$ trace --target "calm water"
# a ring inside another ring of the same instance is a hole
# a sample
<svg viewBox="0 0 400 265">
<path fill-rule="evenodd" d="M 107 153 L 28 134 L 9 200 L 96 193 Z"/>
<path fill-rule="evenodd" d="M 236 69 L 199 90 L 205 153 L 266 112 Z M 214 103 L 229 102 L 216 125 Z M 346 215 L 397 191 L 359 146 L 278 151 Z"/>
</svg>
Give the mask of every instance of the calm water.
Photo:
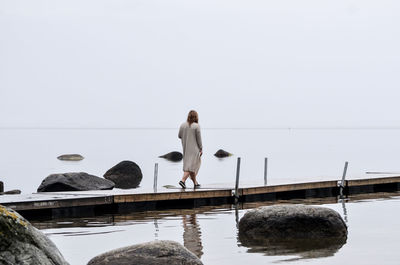
<svg viewBox="0 0 400 265">
<path fill-rule="evenodd" d="M 242 158 L 241 171 L 241 181 L 245 183 L 263 183 L 264 156 L 269 158 L 268 171 L 268 179 L 270 184 L 324 180 L 340 179 L 345 161 L 349 161 L 348 178 L 372 177 L 366 171 L 381 171 L 400 172 L 400 165 L 398 161 L 398 153 L 400 149 L 399 130 L 370 130 L 352 129 L 337 130 L 317 129 L 311 130 L 293 129 L 202 129 L 204 148 L 202 166 L 199 173 L 199 182 L 203 184 L 234 183 L 237 156 Z M 0 129 L 0 180 L 4 181 L 6 189 L 21 189 L 23 193 L 33 193 L 45 177 L 53 173 L 84 171 L 101 177 L 106 170 L 123 160 L 132 160 L 140 166 L 144 176 L 141 186 L 145 188 L 152 188 L 154 163 L 159 163 L 159 185 L 176 184 L 182 173 L 182 163 L 172 163 L 157 157 L 173 150 L 181 151 L 181 144 L 177 137 L 177 129 L 131 129 L 109 130 L 76 130 Z M 65 162 L 57 160 L 56 156 L 68 153 L 80 153 L 86 158 L 79 162 Z M 215 158 L 213 154 L 220 148 L 232 152 L 235 156 L 224 159 Z"/>
<path fill-rule="evenodd" d="M 283 203 L 299 203 L 324 206 L 338 211 L 348 224 L 348 237 L 345 245 L 332 248 L 305 251 L 287 254 L 284 248 L 274 252 L 244 247 L 238 239 L 236 222 L 241 218 L 248 209 L 270 203 L 255 203 L 239 205 L 237 211 L 230 205 L 219 207 L 206 207 L 194 209 L 161 211 L 154 212 L 134 213 L 126 215 L 107 215 L 94 218 L 66 219 L 43 222 L 32 222 L 53 240 L 68 261 L 73 265 L 86 264 L 92 257 L 109 250 L 134 244 L 154 240 L 173 240 L 179 242 L 201 258 L 204 264 L 212 265 L 225 264 L 241 265 L 246 264 L 360 264 L 397 264 L 400 257 L 398 246 L 400 236 L 399 223 L 397 216 L 400 209 L 400 193 L 361 194 L 339 202 L 334 198 L 306 200 L 292 200 Z"/>
<path fill-rule="evenodd" d="M 33 223 L 49 235 L 72 265 L 86 264 L 92 257 L 109 250 L 137 243 L 158 239 L 168 239 L 180 242 L 199 256 L 205 264 L 241 264 L 250 261 L 254 264 L 279 263 L 302 264 L 350 264 L 398 264 L 397 244 L 400 233 L 398 229 L 399 205 L 400 195 L 396 193 L 363 200 L 354 197 L 344 204 L 332 200 L 294 201 L 299 203 L 322 204 L 341 213 L 348 222 L 349 232 L 348 242 L 339 249 L 289 254 L 278 252 L 273 255 L 269 252 L 243 247 L 237 238 L 236 222 L 253 204 L 240 206 L 237 212 L 229 205 L 225 207 L 139 213 L 127 215 L 106 216 Z M 400 149 L 399 130 L 373 130 L 349 129 L 337 130 L 317 129 L 311 130 L 279 129 L 203 129 L 204 154 L 199 179 L 203 186 L 234 183 L 236 157 L 242 157 L 241 178 L 243 183 L 263 183 L 263 157 L 269 157 L 268 180 L 270 184 L 339 179 L 341 175 L 344 161 L 349 161 L 348 178 L 363 178 L 372 176 L 366 171 L 382 171 L 399 172 L 398 153 Z M 182 164 L 165 161 L 157 157 L 172 150 L 182 150 L 175 129 L 66 130 L 2 129 L 0 133 L 0 176 L 7 189 L 20 189 L 25 193 L 33 193 L 44 178 L 52 173 L 62 172 L 83 171 L 100 176 L 108 169 L 122 160 L 129 159 L 139 164 L 144 176 L 141 187 L 152 188 L 154 162 L 159 164 L 159 185 L 176 184 L 182 173 Z M 65 162 L 57 160 L 57 156 L 67 153 L 80 153 L 86 158 L 80 162 Z M 213 153 L 221 147 L 235 155 L 223 160 L 214 157 Z"/>
</svg>

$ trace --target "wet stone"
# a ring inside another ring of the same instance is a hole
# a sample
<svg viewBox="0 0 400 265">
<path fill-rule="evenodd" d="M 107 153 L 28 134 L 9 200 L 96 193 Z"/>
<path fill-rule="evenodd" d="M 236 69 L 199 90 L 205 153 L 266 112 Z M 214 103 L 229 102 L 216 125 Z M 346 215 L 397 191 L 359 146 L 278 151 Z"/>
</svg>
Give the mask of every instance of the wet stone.
<svg viewBox="0 0 400 265">
<path fill-rule="evenodd" d="M 219 158 L 223 158 L 227 157 L 232 156 L 232 154 L 224 150 L 220 149 L 213 155 Z"/>
<path fill-rule="evenodd" d="M 239 223 L 239 239 L 242 245 L 250 248 L 251 252 L 262 252 L 268 255 L 279 255 L 300 254 L 303 258 L 312 257 L 322 257 L 334 255 L 347 241 L 347 227 L 340 214 L 333 210 L 328 208 L 312 206 L 298 205 L 275 205 L 261 207 L 248 211 L 241 219 Z"/>
<path fill-rule="evenodd" d="M 166 264 L 171 265 L 201 265 L 203 264 L 194 254 L 177 242 L 165 240 L 159 240 L 150 242 L 134 245 L 114 250 L 107 252 L 96 257 L 89 261 L 88 265 L 132 265 L 136 264 L 144 265 L 148 264 L 155 265 L 162 265 Z"/>
<path fill-rule="evenodd" d="M 81 155 L 77 154 L 66 154 L 64 155 L 58 156 L 57 159 L 65 161 L 80 161 L 84 159 L 85 158 Z"/>
<path fill-rule="evenodd" d="M 160 156 L 160 158 L 164 158 L 170 161 L 174 162 L 178 162 L 182 160 L 183 158 L 183 154 L 177 151 L 173 151 L 173 152 L 168 153 L 164 155 Z"/>
<path fill-rule="evenodd" d="M 41 184 L 37 190 L 39 192 L 46 192 L 69 191 L 76 191 L 99 190 L 109 190 L 113 189 L 115 184 L 111 181 L 92 175 L 88 174 L 84 172 L 75 172 L 77 173 L 72 173 L 54 174 L 50 175 L 43 180 Z"/>
<path fill-rule="evenodd" d="M 135 163 L 131 161 L 122 161 L 110 169 L 104 174 L 104 178 L 105 178 L 115 183 L 115 187 L 118 188 L 124 189 L 137 188 L 142 180 L 142 173 L 140 167 Z"/>
<path fill-rule="evenodd" d="M 68 264 L 52 241 L 39 230 L 34 227 L 25 219 L 13 210 L 0 205 L 0 233 L 1 237 L 0 244 L 0 264 L 9 265 L 19 264 L 24 265 L 68 265 Z"/>
</svg>

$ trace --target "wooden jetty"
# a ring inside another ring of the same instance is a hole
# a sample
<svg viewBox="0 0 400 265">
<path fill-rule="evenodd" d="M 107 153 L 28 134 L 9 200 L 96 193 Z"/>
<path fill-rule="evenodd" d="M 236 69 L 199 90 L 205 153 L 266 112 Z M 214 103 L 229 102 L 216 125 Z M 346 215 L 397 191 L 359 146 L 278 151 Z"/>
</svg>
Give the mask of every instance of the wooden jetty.
<svg viewBox="0 0 400 265">
<path fill-rule="evenodd" d="M 29 219 L 42 217 L 46 219 L 51 218 L 68 216 L 68 217 L 91 216 L 109 213 L 122 213 L 160 209 L 177 208 L 188 208 L 209 205 L 231 204 L 235 202 L 234 188 L 225 188 L 211 189 L 203 188 L 201 189 L 163 189 L 157 192 L 128 190 L 110 191 L 95 191 L 55 192 L 37 193 L 25 195 L 6 195 L 0 196 L 0 203 L 17 211 Z M 346 180 L 344 186 L 340 188 L 338 180 L 277 185 L 239 188 L 237 196 L 239 202 L 269 201 L 299 198 L 318 198 L 344 196 L 355 194 L 379 192 L 400 190 L 400 176 L 393 176 L 389 177 L 351 180 Z"/>
</svg>

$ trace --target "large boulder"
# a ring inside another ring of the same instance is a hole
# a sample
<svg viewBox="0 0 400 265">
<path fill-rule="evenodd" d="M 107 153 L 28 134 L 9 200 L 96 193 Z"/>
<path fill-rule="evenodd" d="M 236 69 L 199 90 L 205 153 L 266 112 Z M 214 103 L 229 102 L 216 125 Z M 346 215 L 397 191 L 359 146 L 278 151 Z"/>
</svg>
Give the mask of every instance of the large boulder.
<svg viewBox="0 0 400 265">
<path fill-rule="evenodd" d="M 232 154 L 224 150 L 220 149 L 213 155 L 219 158 L 223 158 L 227 157 L 232 156 Z"/>
<path fill-rule="evenodd" d="M 166 264 L 171 265 L 201 265 L 203 264 L 194 254 L 177 242 L 165 240 L 161 240 L 159 241 L 154 241 L 146 243 L 134 245 L 110 251 L 95 257 L 89 261 L 88 265 L 158 265 L 162 265 Z"/>
<path fill-rule="evenodd" d="M 111 181 L 92 175 L 82 172 L 77 173 L 73 173 L 55 174 L 50 175 L 43 180 L 41 184 L 37 190 L 39 192 L 45 192 L 68 191 L 75 191 L 98 190 L 109 190 L 113 189 L 115 184 Z"/>
<path fill-rule="evenodd" d="M 108 179 L 115 183 L 115 187 L 118 188 L 124 189 L 137 188 L 142 180 L 142 173 L 140 167 L 135 163 L 131 161 L 122 161 L 110 169 L 104 174 L 104 178 Z"/>
<path fill-rule="evenodd" d="M 241 219 L 239 223 L 239 240 L 243 246 L 249 247 L 254 252 L 263 252 L 269 255 L 284 255 L 298 253 L 304 258 L 315 257 L 322 257 L 332 255 L 346 243 L 347 237 L 347 227 L 340 214 L 333 210 L 328 208 L 302 205 L 275 205 L 261 207 L 248 211 Z"/>
<path fill-rule="evenodd" d="M 59 251 L 52 241 L 46 237 L 43 233 L 34 227 L 26 220 L 16 212 L 10 209 L 0 205 L 0 264 L 9 265 L 13 265 L 17 264 L 22 265 L 68 265 Z"/>
<path fill-rule="evenodd" d="M 58 156 L 57 159 L 65 161 L 80 161 L 84 159 L 85 158 L 81 155 L 77 154 L 66 154 L 64 155 Z"/>
<path fill-rule="evenodd" d="M 171 152 L 161 156 L 159 156 L 160 158 L 164 158 L 170 161 L 174 162 L 178 162 L 182 160 L 183 156 L 183 154 L 177 151 L 172 151 L 174 152 Z"/>
</svg>

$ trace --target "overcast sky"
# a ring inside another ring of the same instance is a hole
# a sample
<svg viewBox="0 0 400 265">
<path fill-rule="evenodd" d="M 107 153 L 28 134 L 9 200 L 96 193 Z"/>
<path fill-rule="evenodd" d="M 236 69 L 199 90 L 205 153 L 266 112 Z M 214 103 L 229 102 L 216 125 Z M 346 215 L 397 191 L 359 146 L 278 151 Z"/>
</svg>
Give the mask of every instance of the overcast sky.
<svg viewBox="0 0 400 265">
<path fill-rule="evenodd" d="M 400 126 L 400 2 L 387 0 L 374 1 L 366 0 L 241 0 L 98 0 L 34 1 L 0 0 L 0 127 L 177 127 L 185 118 L 190 109 L 198 110 L 202 127 L 257 127 Z"/>
</svg>

